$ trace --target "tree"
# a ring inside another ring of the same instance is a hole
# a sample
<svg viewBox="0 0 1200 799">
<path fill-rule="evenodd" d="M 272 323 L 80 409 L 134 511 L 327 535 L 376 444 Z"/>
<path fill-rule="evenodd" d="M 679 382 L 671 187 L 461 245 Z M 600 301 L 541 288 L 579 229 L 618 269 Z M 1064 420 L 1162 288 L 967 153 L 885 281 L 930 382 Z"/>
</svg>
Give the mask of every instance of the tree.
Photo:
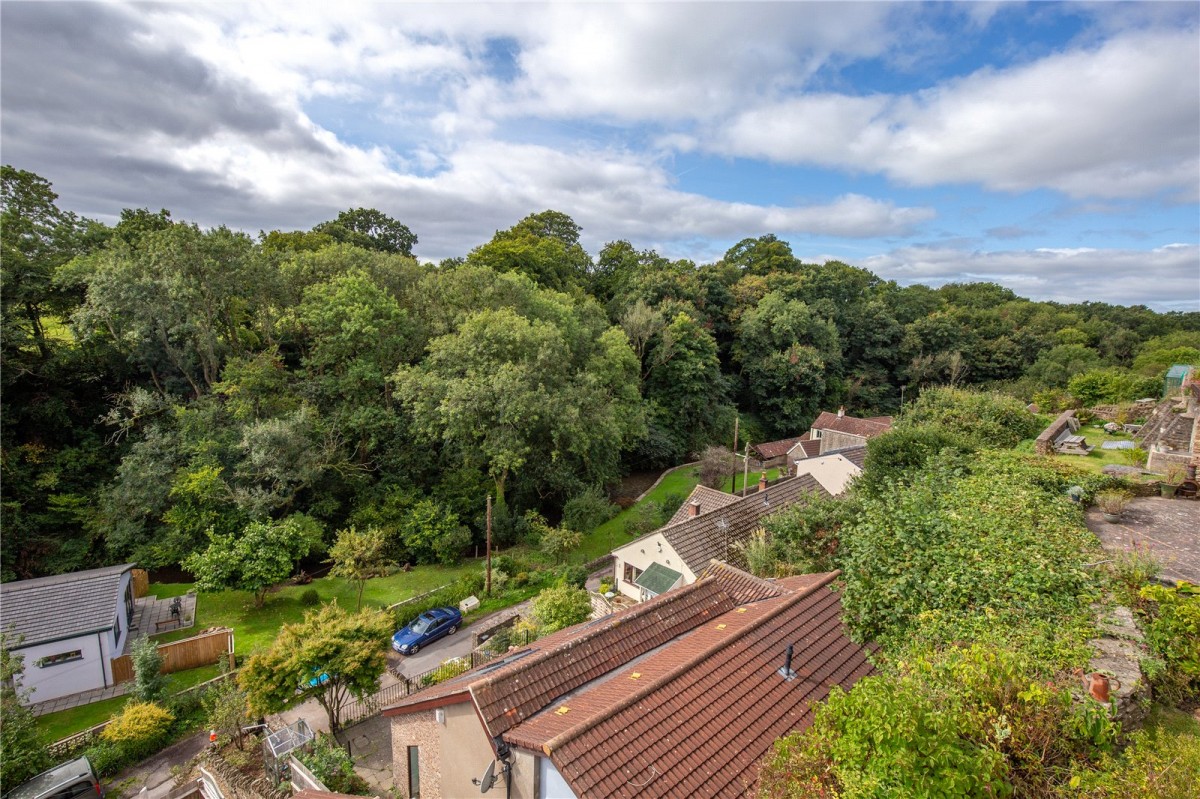
<svg viewBox="0 0 1200 799">
<path fill-rule="evenodd" d="M 453 565 L 458 561 L 463 551 L 470 544 L 470 535 L 454 513 L 447 510 L 434 500 L 426 498 L 417 502 L 404 515 L 400 525 L 401 536 L 406 550 L 418 563 L 441 563 L 445 565 Z"/>
<path fill-rule="evenodd" d="M 355 208 L 341 212 L 335 220 L 319 224 L 312 229 L 314 233 L 327 235 L 336 241 L 371 250 L 412 257 L 412 247 L 417 244 L 418 238 L 407 226 L 375 209 Z M 309 243 L 305 241 L 305 249 L 310 249 Z"/>
<path fill-rule="evenodd" d="M 539 635 L 545 635 L 587 620 L 591 614 L 591 604 L 587 591 L 567 585 L 560 585 L 542 590 L 534 599 L 532 603 L 531 615 L 537 626 Z"/>
<path fill-rule="evenodd" d="M 382 530 L 376 527 L 369 527 L 361 531 L 352 526 L 338 532 L 335 542 L 328 552 L 329 560 L 334 564 L 329 574 L 356 582 L 358 588 L 356 610 L 361 610 L 362 597 L 366 581 L 370 578 L 386 574 L 389 567 L 394 565 L 386 555 L 387 542 Z"/>
<path fill-rule="evenodd" d="M 339 710 L 351 696 L 360 699 L 377 690 L 379 679 L 387 667 L 388 638 L 393 630 L 392 618 L 380 610 L 367 610 L 352 614 L 331 603 L 306 614 L 303 622 L 283 625 L 270 649 L 251 656 L 239 677 L 239 684 L 247 693 L 251 710 L 258 714 L 278 712 L 315 698 L 327 713 L 331 731 L 336 733 L 341 727 Z"/>
<path fill-rule="evenodd" d="M 234 677 L 227 677 L 206 689 L 202 700 L 205 712 L 205 725 L 234 741 L 239 749 L 244 748 L 245 736 L 243 729 L 251 719 L 246 692 Z M 228 674 L 228 664 L 224 659 L 221 663 L 222 674 Z"/>
<path fill-rule="evenodd" d="M 11 642 L 6 633 L 0 631 L 0 762 L 4 763 L 0 771 L 0 791 L 5 793 L 48 767 L 51 763 L 49 754 L 41 739 L 34 716 L 27 706 L 22 703 L 22 697 L 16 686 L 17 679 L 23 668 L 23 657 L 10 651 Z"/>
<path fill-rule="evenodd" d="M 134 669 L 134 685 L 129 693 L 139 701 L 150 703 L 161 703 L 166 696 L 166 678 L 162 671 L 162 659 L 156 643 L 145 637 L 140 637 L 131 646 L 131 658 Z"/>
<path fill-rule="evenodd" d="M 218 591 L 226 589 L 253 591 L 255 607 L 262 607 L 268 589 L 290 576 L 296 562 L 314 550 L 318 544 L 306 530 L 308 520 L 294 516 L 279 522 L 252 522 L 238 535 L 223 536 L 210 533 L 210 544 L 203 552 L 195 553 L 185 559 L 181 566 L 197 576 L 196 588 L 203 591 Z"/>
<path fill-rule="evenodd" d="M 735 469 L 737 462 L 737 456 L 722 446 L 709 446 L 701 453 L 699 469 L 701 483 L 707 487 L 720 490 L 725 484 L 726 479 L 735 473 Z"/>
</svg>

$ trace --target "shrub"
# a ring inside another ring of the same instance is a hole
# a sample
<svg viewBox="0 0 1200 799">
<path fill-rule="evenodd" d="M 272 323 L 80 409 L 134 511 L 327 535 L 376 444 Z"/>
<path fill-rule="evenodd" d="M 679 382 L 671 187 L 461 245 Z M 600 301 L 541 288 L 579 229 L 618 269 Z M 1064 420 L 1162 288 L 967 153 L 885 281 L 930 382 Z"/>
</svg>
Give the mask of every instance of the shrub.
<svg viewBox="0 0 1200 799">
<path fill-rule="evenodd" d="M 1178 703 L 1200 694 L 1200 587 L 1184 581 L 1174 589 L 1159 585 L 1147 585 L 1140 590 L 1140 597 L 1148 602 L 1145 608 L 1149 623 L 1145 627 L 1145 638 L 1152 651 L 1164 661 L 1166 668 L 1154 684 L 1156 691 L 1171 701 Z"/>
<path fill-rule="evenodd" d="M 583 537 L 580 533 L 563 526 L 557 528 L 543 527 L 541 531 L 539 547 L 543 553 L 553 560 L 558 561 L 580 545 Z"/>
<path fill-rule="evenodd" d="M 585 588 L 587 580 L 589 576 L 587 571 L 583 566 L 577 565 L 572 566 L 565 566 L 561 568 L 557 572 L 561 581 L 565 584 L 573 587 L 582 589 Z"/>
<path fill-rule="evenodd" d="M 974 446 L 966 437 L 936 425 L 895 428 L 868 441 L 868 453 L 863 472 L 855 481 L 854 486 L 857 492 L 875 495 L 886 492 L 892 484 L 912 480 L 936 455 L 965 455 L 974 451 Z"/>
<path fill-rule="evenodd" d="M 1133 732 L 1130 744 L 1120 758 L 1108 757 L 1096 771 L 1081 771 L 1070 781 L 1075 790 L 1070 795 L 1086 799 L 1195 799 L 1197 777 L 1200 773 L 1200 737 L 1193 723 L 1184 716 L 1188 729 L 1175 730 L 1159 727 Z"/>
<path fill-rule="evenodd" d="M 980 392 L 947 387 L 938 387 L 923 391 L 917 401 L 908 407 L 899 428 L 918 426 L 935 425 L 950 433 L 971 441 L 977 447 L 1011 448 L 1024 439 L 1034 437 L 1041 431 L 1042 421 L 1036 416 L 1028 412 L 1020 401 L 995 392 Z"/>
<path fill-rule="evenodd" d="M 661 506 L 652 501 L 643 501 L 634 508 L 627 521 L 625 527 L 626 532 L 631 536 L 636 537 L 652 532 L 661 526 Z"/>
<path fill-rule="evenodd" d="M 1096 539 L 1083 524 L 1077 507 L 1064 496 L 1067 481 L 1075 476 L 1042 467 L 1038 459 L 988 453 L 979 457 L 972 474 L 962 475 L 937 467 L 921 473 L 908 486 L 862 500 L 862 512 L 842 530 L 839 557 L 847 580 L 843 600 L 847 623 L 859 640 L 877 640 L 886 647 L 902 643 L 920 627 L 928 626 L 932 641 L 972 640 L 980 631 L 994 625 L 1015 627 L 1038 621 L 1051 625 L 1036 631 L 1054 636 L 1053 624 L 1065 626 L 1083 610 L 1087 595 L 1098 592 L 1093 575 L 1083 568 L 1085 557 L 1098 550 Z"/>
<path fill-rule="evenodd" d="M 591 615 L 591 604 L 587 591 L 567 585 L 559 585 L 542 591 L 533 599 L 531 614 L 536 624 L 540 635 L 544 635 L 584 621 Z"/>
<path fill-rule="evenodd" d="M 144 703 L 162 702 L 166 695 L 166 677 L 161 672 L 162 658 L 158 651 L 157 645 L 148 638 L 139 638 L 134 641 L 131 650 L 131 658 L 134 670 L 134 683 L 130 691 L 131 696 Z"/>
<path fill-rule="evenodd" d="M 464 597 L 473 595 L 478 596 L 484 591 L 485 585 L 485 575 L 476 573 L 470 573 L 460 576 L 458 583 L 458 590 Z"/>
<path fill-rule="evenodd" d="M 302 592 L 299 599 L 300 604 L 304 607 L 314 607 L 320 604 L 320 596 L 317 590 L 313 588 L 309 588 Z"/>
<path fill-rule="evenodd" d="M 329 735 L 321 734 L 314 740 L 310 750 L 298 754 L 298 758 L 331 792 L 370 796 L 372 792 L 369 785 L 354 771 L 354 762 L 349 753 Z"/>
<path fill-rule="evenodd" d="M 603 491 L 597 487 L 591 486 L 567 501 L 564 506 L 562 522 L 563 526 L 587 534 L 616 515 L 618 507 L 607 499 Z"/>
<path fill-rule="evenodd" d="M 114 717 L 101 733 L 103 739 L 120 747 L 132 756 L 147 754 L 155 750 L 156 746 L 161 744 L 172 724 L 174 717 L 168 710 L 154 703 L 135 701 L 131 701 L 125 705 L 119 714 Z"/>
<path fill-rule="evenodd" d="M 811 728 L 780 740 L 763 769 L 759 796 L 839 796 L 849 799 L 886 796 L 983 797 L 1051 794 L 1077 759 L 1091 756 L 1095 746 L 1109 747 L 1117 733 L 1101 706 L 1088 702 L 1075 709 L 1068 688 L 1045 678 L 1033 659 L 1003 647 L 977 645 L 921 655 L 899 666 L 896 674 L 866 677 L 848 693 L 834 686 L 827 702 L 818 706 Z"/>
<path fill-rule="evenodd" d="M 1109 490 L 1098 493 L 1095 498 L 1096 505 L 1105 513 L 1115 515 L 1119 515 L 1123 513 L 1128 506 L 1131 499 L 1129 494 L 1121 491 Z"/>
<path fill-rule="evenodd" d="M 1112 581 L 1114 593 L 1121 604 L 1130 607 L 1141 605 L 1140 589 L 1159 573 L 1162 565 L 1148 547 L 1135 544 L 1133 546 L 1114 555 L 1108 567 L 1108 572 Z"/>
<path fill-rule="evenodd" d="M 701 484 L 714 489 L 721 489 L 727 479 L 734 474 L 737 463 L 737 456 L 724 447 L 720 446 L 709 446 L 702 452 L 698 467 Z"/>
</svg>

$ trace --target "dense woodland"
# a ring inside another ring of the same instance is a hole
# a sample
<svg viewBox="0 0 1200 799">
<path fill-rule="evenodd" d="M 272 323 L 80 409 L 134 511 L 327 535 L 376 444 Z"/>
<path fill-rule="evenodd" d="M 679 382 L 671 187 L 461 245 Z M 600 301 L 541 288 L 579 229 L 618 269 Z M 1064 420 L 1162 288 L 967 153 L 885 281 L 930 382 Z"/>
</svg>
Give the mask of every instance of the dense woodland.
<svg viewBox="0 0 1200 799">
<path fill-rule="evenodd" d="M 556 210 L 532 214 L 461 257 L 422 265 L 413 256 L 418 234 L 378 210 L 351 209 L 309 231 L 271 231 L 254 237 L 222 227 L 205 231 L 162 210 L 125 209 L 112 227 L 62 211 L 48 181 L 7 165 L 3 169 L 2 418 L 3 580 L 132 560 L 149 567 L 173 566 L 217 536 L 237 536 L 255 522 L 300 522 L 328 541 L 347 525 L 382 528 L 400 562 L 454 558 L 482 539 L 484 496 L 495 496 L 500 543 L 517 539 L 526 509 L 556 518 L 565 501 L 633 470 L 680 464 L 712 442 L 730 445 L 736 415 L 746 442 L 799 435 L 820 411 L 844 405 L 855 415 L 893 413 L 931 384 L 986 386 L 1047 407 L 1158 395 L 1169 364 L 1200 361 L 1200 313 L 1160 314 L 1143 307 L 1033 302 L 991 283 L 903 287 L 845 263 L 804 264 L 773 234 L 742 240 L 714 264 L 673 261 L 624 241 L 611 242 L 593 257 L 579 245 L 580 227 Z"/>
</svg>

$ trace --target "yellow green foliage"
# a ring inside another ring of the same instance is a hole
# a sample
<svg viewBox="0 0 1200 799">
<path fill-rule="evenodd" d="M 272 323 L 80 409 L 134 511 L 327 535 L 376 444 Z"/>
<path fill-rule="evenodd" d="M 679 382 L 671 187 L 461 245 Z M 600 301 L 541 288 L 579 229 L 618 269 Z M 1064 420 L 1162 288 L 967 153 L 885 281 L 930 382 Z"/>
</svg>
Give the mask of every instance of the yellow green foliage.
<svg viewBox="0 0 1200 799">
<path fill-rule="evenodd" d="M 173 713 L 154 703 L 134 701 L 126 704 L 122 711 L 105 727 L 101 734 L 102 738 L 113 743 L 136 747 L 164 737 L 174 720 Z"/>
</svg>

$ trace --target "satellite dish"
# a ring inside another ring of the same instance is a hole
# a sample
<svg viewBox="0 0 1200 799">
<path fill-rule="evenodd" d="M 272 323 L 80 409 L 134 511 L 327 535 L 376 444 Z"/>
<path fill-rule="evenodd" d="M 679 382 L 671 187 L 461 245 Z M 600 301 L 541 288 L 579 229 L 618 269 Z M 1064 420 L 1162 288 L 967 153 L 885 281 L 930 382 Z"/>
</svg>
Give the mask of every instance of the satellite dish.
<svg viewBox="0 0 1200 799">
<path fill-rule="evenodd" d="M 477 783 L 480 787 L 481 793 L 486 793 L 492 788 L 496 781 L 496 777 L 494 772 L 495 768 L 495 761 L 491 761 L 487 767 L 483 775 Z"/>
</svg>

